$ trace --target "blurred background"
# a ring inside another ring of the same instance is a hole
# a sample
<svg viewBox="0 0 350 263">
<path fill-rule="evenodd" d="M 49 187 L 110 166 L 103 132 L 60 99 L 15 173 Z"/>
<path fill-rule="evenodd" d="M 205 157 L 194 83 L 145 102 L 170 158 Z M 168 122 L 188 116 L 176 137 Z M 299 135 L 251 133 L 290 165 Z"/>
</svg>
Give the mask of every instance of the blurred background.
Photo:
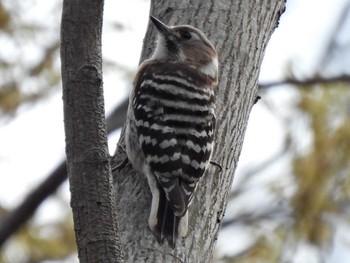
<svg viewBox="0 0 350 263">
<path fill-rule="evenodd" d="M 261 99 L 252 110 L 242 152 L 225 217 L 215 250 L 214 263 L 244 262 L 339 263 L 350 262 L 350 51 L 350 0 L 288 0 L 287 8 L 269 43 L 263 63 L 259 82 Z M 61 94 L 59 48 L 61 0 L 0 0 L 0 226 L 4 221 L 6 214 L 19 206 L 37 186 L 41 184 L 64 159 L 64 146 L 63 111 Z M 149 0 L 131 0 L 124 2 L 105 0 L 105 7 L 103 41 L 104 83 L 107 116 L 128 96 L 132 79 L 137 67 L 143 39 L 148 21 Z M 76 253 L 72 219 L 69 203 L 69 186 L 65 181 L 55 192 L 40 205 L 33 217 L 4 243 L 0 251 L 0 262 L 9 263 L 62 262 L 78 262 Z M 114 152 L 119 134 L 119 130 L 112 132 L 109 138 L 110 153 Z"/>
</svg>

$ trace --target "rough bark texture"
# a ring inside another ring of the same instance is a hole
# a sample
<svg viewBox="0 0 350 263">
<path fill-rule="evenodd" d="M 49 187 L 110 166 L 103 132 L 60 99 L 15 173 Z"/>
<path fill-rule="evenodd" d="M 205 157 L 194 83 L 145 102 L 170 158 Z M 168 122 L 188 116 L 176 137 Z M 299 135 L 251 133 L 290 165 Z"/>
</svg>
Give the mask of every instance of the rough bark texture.
<svg viewBox="0 0 350 263">
<path fill-rule="evenodd" d="M 189 232 L 187 237 L 179 240 L 175 250 L 170 249 L 166 244 L 162 246 L 158 244 L 148 228 L 147 223 L 150 209 L 151 195 L 144 176 L 134 172 L 130 166 L 116 175 L 117 195 L 117 209 L 119 213 L 121 236 L 126 262 L 211 262 L 214 245 L 227 203 L 227 196 L 230 190 L 242 145 L 249 115 L 257 94 L 257 80 L 266 45 L 285 7 L 285 0 L 236 0 L 210 0 L 174 1 L 152 1 L 150 13 L 168 24 L 190 24 L 204 31 L 216 47 L 219 55 L 220 69 L 220 79 L 219 86 L 216 91 L 217 117 L 217 126 L 213 160 L 221 165 L 223 169 L 220 173 L 216 166 L 212 166 L 201 181 L 196 193 L 194 201 L 189 210 Z M 155 28 L 150 26 L 145 38 L 141 61 L 150 56 L 154 47 L 155 39 Z M 116 163 L 126 156 L 122 153 L 116 156 Z M 123 136 L 119 143 L 123 144 Z"/>
<path fill-rule="evenodd" d="M 103 1 L 93 0 L 64 0 L 61 29 L 61 53 L 64 109 L 66 140 L 67 165 L 71 194 L 71 204 L 73 211 L 74 223 L 80 262 L 121 262 L 120 245 L 117 228 L 115 204 L 115 194 L 113 186 L 107 142 L 103 95 L 102 79 L 101 33 L 102 27 Z"/>
</svg>

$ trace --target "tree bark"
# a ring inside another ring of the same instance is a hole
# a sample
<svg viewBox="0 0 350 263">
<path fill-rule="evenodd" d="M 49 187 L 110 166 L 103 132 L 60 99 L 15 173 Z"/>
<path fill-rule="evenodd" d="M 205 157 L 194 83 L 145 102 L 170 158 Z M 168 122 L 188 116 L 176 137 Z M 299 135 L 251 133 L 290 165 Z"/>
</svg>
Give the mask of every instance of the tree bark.
<svg viewBox="0 0 350 263">
<path fill-rule="evenodd" d="M 121 238 L 126 262 L 211 262 L 214 245 L 227 203 L 227 196 L 230 190 L 242 145 L 249 115 L 257 95 L 257 80 L 266 45 L 285 7 L 285 0 L 239 0 L 235 1 L 225 0 L 220 1 L 212 0 L 205 1 L 197 0 L 188 1 L 184 0 L 178 1 L 164 0 L 160 1 L 152 1 L 150 13 L 168 24 L 189 24 L 203 30 L 216 47 L 219 55 L 220 69 L 220 79 L 219 86 L 216 90 L 217 122 L 213 160 L 221 165 L 223 169 L 221 173 L 216 166 L 210 166 L 208 171 L 201 181 L 197 189 L 194 200 L 189 209 L 189 231 L 188 236 L 179 240 L 174 251 L 166 245 L 159 245 L 148 228 L 147 224 L 151 203 L 151 194 L 144 175 L 136 173 L 129 165 L 115 176 L 117 191 L 117 210 L 120 211 L 119 218 L 123 223 L 120 227 Z M 149 24 L 144 43 L 141 61 L 150 56 L 154 46 L 156 29 Z M 115 160 L 116 164 L 126 157 L 120 149 L 116 151 Z M 124 144 L 123 134 L 119 143 Z"/>
<path fill-rule="evenodd" d="M 122 258 L 117 228 L 115 193 L 113 186 L 111 173 L 110 158 L 108 151 L 102 83 L 102 69 L 101 38 L 104 0 L 64 0 L 63 5 L 61 32 L 61 50 L 63 93 L 66 142 L 67 165 L 71 196 L 71 203 L 80 262 L 122 262 Z"/>
</svg>

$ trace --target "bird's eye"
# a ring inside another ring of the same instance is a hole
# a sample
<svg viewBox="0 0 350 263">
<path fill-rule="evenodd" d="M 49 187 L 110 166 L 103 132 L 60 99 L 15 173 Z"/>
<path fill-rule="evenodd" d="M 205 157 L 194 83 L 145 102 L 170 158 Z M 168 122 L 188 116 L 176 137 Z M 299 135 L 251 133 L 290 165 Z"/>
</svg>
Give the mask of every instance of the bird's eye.
<svg viewBox="0 0 350 263">
<path fill-rule="evenodd" d="M 191 33 L 187 31 L 183 31 L 182 33 L 181 31 L 181 37 L 186 40 L 188 40 L 192 38 L 192 37 Z"/>
</svg>

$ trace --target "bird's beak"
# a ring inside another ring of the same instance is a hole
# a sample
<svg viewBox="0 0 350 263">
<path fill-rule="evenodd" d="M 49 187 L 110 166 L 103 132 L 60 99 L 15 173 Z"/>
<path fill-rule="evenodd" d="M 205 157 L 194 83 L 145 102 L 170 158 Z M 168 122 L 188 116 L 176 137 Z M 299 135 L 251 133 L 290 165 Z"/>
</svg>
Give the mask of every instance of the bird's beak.
<svg viewBox="0 0 350 263">
<path fill-rule="evenodd" d="M 157 29 L 161 34 L 165 36 L 169 35 L 170 31 L 171 31 L 170 27 L 165 24 L 158 19 L 153 16 L 150 16 L 150 18 L 154 25 L 155 25 Z"/>
</svg>

